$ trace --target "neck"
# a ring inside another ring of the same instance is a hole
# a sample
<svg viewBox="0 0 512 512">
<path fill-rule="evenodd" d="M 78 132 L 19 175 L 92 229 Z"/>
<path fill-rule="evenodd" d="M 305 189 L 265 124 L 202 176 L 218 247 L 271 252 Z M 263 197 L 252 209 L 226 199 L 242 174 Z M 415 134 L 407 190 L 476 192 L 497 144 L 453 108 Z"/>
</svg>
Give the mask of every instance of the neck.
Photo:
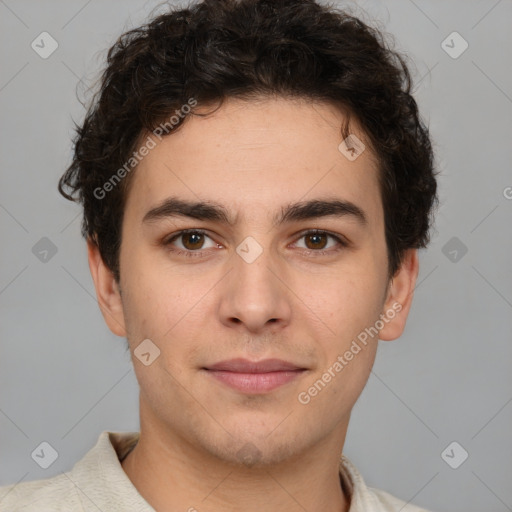
<svg viewBox="0 0 512 512">
<path fill-rule="evenodd" d="M 341 434 L 324 439 L 310 450 L 296 455 L 277 465 L 262 467 L 235 466 L 199 449 L 167 429 L 163 432 L 151 425 L 146 425 L 141 421 L 140 437 L 136 446 L 122 462 L 123 470 L 145 500 L 156 510 L 179 510 L 198 512 L 207 508 L 209 512 L 216 512 L 242 509 L 246 512 L 275 511 L 304 512 L 331 511 L 348 512 L 350 501 L 340 482 L 339 461 L 346 431 Z"/>
</svg>

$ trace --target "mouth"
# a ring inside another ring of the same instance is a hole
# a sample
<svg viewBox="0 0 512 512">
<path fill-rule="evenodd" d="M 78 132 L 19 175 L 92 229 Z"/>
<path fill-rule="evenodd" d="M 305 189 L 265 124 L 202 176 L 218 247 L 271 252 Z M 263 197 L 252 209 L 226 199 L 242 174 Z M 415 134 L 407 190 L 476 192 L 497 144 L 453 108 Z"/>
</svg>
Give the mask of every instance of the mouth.
<svg viewBox="0 0 512 512">
<path fill-rule="evenodd" d="M 267 359 L 262 361 L 256 362 L 245 359 L 239 358 L 224 361 L 202 368 L 209 375 L 221 383 L 242 393 L 255 394 L 267 393 L 296 379 L 307 371 L 308 368 L 300 367 L 292 363 L 277 359 Z"/>
</svg>

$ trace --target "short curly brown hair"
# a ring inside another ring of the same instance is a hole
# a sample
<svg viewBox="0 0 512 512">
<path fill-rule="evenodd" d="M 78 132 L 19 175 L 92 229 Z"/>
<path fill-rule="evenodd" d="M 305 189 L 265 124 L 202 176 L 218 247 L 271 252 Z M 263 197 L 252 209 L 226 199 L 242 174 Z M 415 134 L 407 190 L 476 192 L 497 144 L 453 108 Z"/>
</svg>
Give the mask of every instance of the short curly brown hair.
<svg viewBox="0 0 512 512">
<path fill-rule="evenodd" d="M 400 268 L 405 249 L 427 247 L 437 196 L 433 153 L 428 129 L 419 116 L 417 105 L 411 93 L 411 77 L 404 56 L 390 48 L 382 32 L 369 26 L 356 17 L 330 6 L 320 5 L 313 0 L 204 0 L 181 9 L 172 8 L 140 27 L 123 33 L 108 52 L 107 65 L 101 77 L 101 86 L 88 110 L 82 126 L 76 126 L 73 161 L 59 181 L 59 190 L 66 198 L 83 203 L 82 235 L 97 243 L 104 262 L 119 283 L 119 255 L 124 206 L 133 173 L 123 172 L 119 186 L 111 186 L 107 194 L 97 192 L 130 160 L 143 134 L 153 131 L 193 97 L 199 106 L 222 103 L 225 98 L 235 97 L 249 100 L 261 96 L 302 97 L 339 106 L 357 119 L 379 163 L 379 184 L 383 202 L 389 278 Z M 175 132 L 189 116 L 176 116 Z M 347 125 L 340 130 L 346 135 Z"/>
</svg>

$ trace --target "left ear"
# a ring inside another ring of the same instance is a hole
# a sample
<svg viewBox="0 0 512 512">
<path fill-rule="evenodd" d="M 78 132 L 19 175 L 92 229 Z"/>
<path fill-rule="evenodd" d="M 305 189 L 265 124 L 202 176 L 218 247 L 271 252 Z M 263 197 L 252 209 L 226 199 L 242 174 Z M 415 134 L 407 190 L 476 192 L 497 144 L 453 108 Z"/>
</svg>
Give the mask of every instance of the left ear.
<svg viewBox="0 0 512 512">
<path fill-rule="evenodd" d="M 396 339 L 402 335 L 412 302 L 415 285 L 419 270 L 418 249 L 408 249 L 404 254 L 403 261 L 399 269 L 389 284 L 388 291 L 381 317 L 382 318 L 384 314 L 384 326 L 380 331 L 378 337 L 380 340 L 389 341 Z"/>
</svg>

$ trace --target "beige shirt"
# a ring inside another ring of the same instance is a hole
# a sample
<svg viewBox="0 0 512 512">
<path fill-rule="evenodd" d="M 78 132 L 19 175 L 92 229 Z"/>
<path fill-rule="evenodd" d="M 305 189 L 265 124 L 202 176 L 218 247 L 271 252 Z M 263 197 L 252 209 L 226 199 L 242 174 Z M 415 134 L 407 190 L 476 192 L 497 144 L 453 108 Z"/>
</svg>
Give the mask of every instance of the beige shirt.
<svg viewBox="0 0 512 512">
<path fill-rule="evenodd" d="M 139 432 L 115 432 L 103 431 L 94 447 L 68 471 L 50 478 L 18 483 L 0 487 L 0 512 L 156 512 L 138 492 L 124 471 L 120 463 L 137 442 L 139 436 Z M 383 491 L 367 487 L 358 471 L 348 459 L 342 455 L 340 461 L 340 476 L 343 487 L 351 497 L 351 504 L 349 512 L 428 512 L 394 497 Z"/>
</svg>

